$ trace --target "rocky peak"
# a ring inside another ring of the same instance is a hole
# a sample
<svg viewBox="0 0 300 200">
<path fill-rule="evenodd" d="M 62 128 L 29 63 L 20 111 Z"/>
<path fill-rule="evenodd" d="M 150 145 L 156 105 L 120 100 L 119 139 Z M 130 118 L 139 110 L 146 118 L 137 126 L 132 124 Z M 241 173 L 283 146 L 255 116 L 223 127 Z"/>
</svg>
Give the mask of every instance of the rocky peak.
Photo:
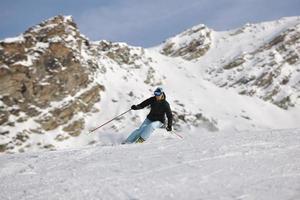
<svg viewBox="0 0 300 200">
<path fill-rule="evenodd" d="M 162 45 L 162 49 L 161 52 L 162 54 L 174 57 L 178 57 L 179 56 L 187 60 L 190 60 L 198 58 L 202 56 L 207 52 L 210 47 L 211 43 L 211 33 L 212 31 L 206 27 L 207 26 L 200 24 L 202 25 L 195 26 L 190 29 L 189 29 L 178 35 L 169 39 Z"/>
<path fill-rule="evenodd" d="M 70 30 L 74 30 L 77 32 L 78 32 L 77 27 L 71 16 L 63 16 L 59 15 L 44 21 L 37 25 L 29 28 L 24 34 L 29 34 L 41 36 L 44 35 L 48 37 L 59 36 L 65 35 L 66 33 L 70 33 Z"/>
<path fill-rule="evenodd" d="M 12 148 L 17 143 L 21 146 L 24 141 L 19 140 L 17 136 L 14 137 L 9 133 L 10 127 L 22 127 L 17 123 L 25 123 L 29 120 L 33 120 L 35 125 L 29 130 L 25 127 L 18 132 L 12 134 L 21 135 L 23 139 L 29 138 L 31 133 L 36 132 L 42 133 L 45 131 L 52 130 L 60 126 L 67 132 L 77 135 L 79 130 L 84 127 L 84 120 L 80 118 L 74 121 L 74 119 L 79 112 L 87 112 L 91 110 L 95 102 L 100 100 L 99 92 L 105 88 L 94 82 L 91 75 L 93 72 L 88 63 L 89 47 L 89 41 L 80 33 L 71 17 L 57 16 L 39 24 L 29 29 L 18 37 L 0 41 L 0 126 L 1 124 L 0 135 L 7 135 L 8 144 L 6 143 L 7 148 Z M 71 123 L 79 122 L 80 126 Z M 76 130 L 69 128 L 77 126 Z"/>
</svg>

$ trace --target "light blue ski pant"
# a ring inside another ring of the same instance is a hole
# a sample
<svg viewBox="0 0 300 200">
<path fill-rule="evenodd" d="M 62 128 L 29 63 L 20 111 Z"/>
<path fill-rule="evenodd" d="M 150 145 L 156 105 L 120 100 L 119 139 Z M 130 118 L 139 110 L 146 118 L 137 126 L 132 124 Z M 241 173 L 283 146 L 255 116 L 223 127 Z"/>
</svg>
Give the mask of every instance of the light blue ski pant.
<svg viewBox="0 0 300 200">
<path fill-rule="evenodd" d="M 139 128 L 132 132 L 126 140 L 126 143 L 133 143 L 137 141 L 139 137 L 141 137 L 145 140 L 147 140 L 150 136 L 151 134 L 154 130 L 163 126 L 163 123 L 159 121 L 154 121 L 152 122 L 147 117 Z"/>
</svg>

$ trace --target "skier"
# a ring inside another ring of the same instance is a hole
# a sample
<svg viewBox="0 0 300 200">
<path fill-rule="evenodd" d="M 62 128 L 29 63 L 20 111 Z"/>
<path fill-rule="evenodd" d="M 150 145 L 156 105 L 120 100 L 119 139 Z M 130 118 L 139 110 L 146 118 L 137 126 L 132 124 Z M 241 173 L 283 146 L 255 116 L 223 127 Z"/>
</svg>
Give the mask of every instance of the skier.
<svg viewBox="0 0 300 200">
<path fill-rule="evenodd" d="M 133 142 L 141 143 L 148 139 L 152 132 L 157 128 L 159 128 L 163 126 L 165 122 L 165 115 L 167 115 L 168 120 L 166 128 L 167 131 L 172 131 L 172 114 L 169 103 L 166 100 L 166 96 L 162 88 L 158 87 L 154 92 L 154 96 L 147 99 L 141 103 L 137 105 L 132 105 L 131 108 L 133 110 L 137 110 L 142 109 L 149 105 L 151 106 L 151 108 L 150 112 L 147 116 L 147 117 L 138 129 L 137 129 L 131 133 L 124 143 L 135 143 Z"/>
</svg>

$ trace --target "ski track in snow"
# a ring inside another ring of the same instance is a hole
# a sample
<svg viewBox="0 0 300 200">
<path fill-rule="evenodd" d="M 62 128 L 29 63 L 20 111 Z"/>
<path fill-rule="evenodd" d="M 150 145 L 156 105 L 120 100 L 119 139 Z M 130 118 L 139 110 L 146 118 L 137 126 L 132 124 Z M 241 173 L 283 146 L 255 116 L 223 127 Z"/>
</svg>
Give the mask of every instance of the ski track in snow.
<svg viewBox="0 0 300 200">
<path fill-rule="evenodd" d="M 121 145 L 113 146 L 98 146 L 79 149 L 37 153 L 29 153 L 10 155 L 4 155 L 0 157 L 0 199 L 148 199 L 294 199 L 300 199 L 300 129 L 291 130 L 247 132 L 222 132 L 212 133 L 201 131 L 185 134 L 183 140 L 175 137 L 168 137 L 156 134 L 153 139 L 142 144 Z"/>
</svg>

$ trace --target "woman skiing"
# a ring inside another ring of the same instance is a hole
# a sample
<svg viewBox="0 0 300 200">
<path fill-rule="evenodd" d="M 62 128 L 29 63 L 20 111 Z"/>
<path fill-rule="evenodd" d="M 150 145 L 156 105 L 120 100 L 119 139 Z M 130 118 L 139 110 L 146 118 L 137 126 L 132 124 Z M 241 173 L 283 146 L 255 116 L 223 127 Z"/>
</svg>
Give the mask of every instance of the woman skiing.
<svg viewBox="0 0 300 200">
<path fill-rule="evenodd" d="M 168 120 L 166 128 L 167 131 L 172 131 L 172 114 L 169 103 L 166 100 L 166 96 L 162 88 L 158 87 L 154 92 L 154 96 L 147 99 L 141 103 L 137 105 L 132 105 L 131 108 L 133 110 L 137 110 L 145 108 L 145 107 L 150 105 L 151 107 L 150 113 L 147 116 L 147 117 L 138 129 L 137 129 L 131 133 L 124 143 L 135 143 L 133 142 L 141 143 L 148 139 L 152 132 L 157 128 L 159 128 L 163 126 L 165 122 L 165 115 L 167 116 Z"/>
</svg>

